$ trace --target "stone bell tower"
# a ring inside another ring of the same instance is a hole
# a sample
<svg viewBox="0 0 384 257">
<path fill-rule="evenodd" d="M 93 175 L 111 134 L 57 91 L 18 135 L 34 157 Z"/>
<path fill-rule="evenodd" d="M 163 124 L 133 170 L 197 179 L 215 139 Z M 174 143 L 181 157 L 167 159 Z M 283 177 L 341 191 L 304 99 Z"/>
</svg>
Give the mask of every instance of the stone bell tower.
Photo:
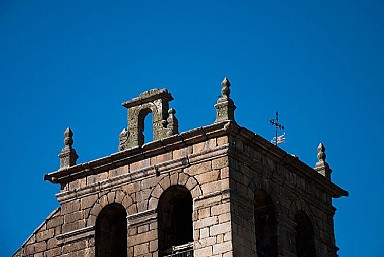
<svg viewBox="0 0 384 257">
<path fill-rule="evenodd" d="M 120 139 L 119 150 L 121 151 L 130 148 L 142 145 L 144 144 L 144 138 L 143 134 L 144 128 L 144 118 L 149 113 L 153 113 L 153 129 L 154 141 L 159 140 L 173 135 L 178 134 L 178 122 L 175 116 L 175 109 L 169 109 L 169 101 L 174 100 L 170 93 L 168 93 L 167 89 L 153 89 L 143 93 L 138 97 L 124 103 L 122 105 L 128 109 L 128 129 L 124 128 L 120 135 Z"/>
<path fill-rule="evenodd" d="M 318 161 L 313 168 L 251 131 L 236 124 L 234 112 L 236 108 L 230 96 L 230 82 L 226 77 L 222 83 L 222 95 L 216 103 L 216 120 L 211 124 L 180 133 L 174 110 L 168 105 L 173 98 L 166 89 L 152 89 L 123 104 L 128 110 L 128 126 L 120 133 L 119 151 L 102 158 L 78 164 L 76 151 L 72 147 L 72 132 L 68 128 L 65 133 L 65 146 L 60 155 L 60 168 L 56 171 L 46 174 L 44 179 L 61 185 L 61 190 L 56 196 L 60 205 L 31 235 L 14 256 L 52 257 L 56 256 L 119 257 L 246 257 L 250 256 L 267 257 L 338 257 L 333 224 L 335 210 L 331 200 L 349 194 L 331 181 L 331 169 L 326 161 L 325 146 L 320 144 L 317 150 Z M 143 139 L 144 117 L 152 112 L 154 141 L 145 144 Z"/>
</svg>

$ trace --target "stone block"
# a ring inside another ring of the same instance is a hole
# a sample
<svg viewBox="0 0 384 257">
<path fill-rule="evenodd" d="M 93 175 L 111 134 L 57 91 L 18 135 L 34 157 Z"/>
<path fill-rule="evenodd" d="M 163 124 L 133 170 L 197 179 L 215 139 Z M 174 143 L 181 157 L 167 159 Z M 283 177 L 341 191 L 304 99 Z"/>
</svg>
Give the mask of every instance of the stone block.
<svg viewBox="0 0 384 257">
<path fill-rule="evenodd" d="M 220 170 L 211 170 L 213 171 L 206 172 L 195 176 L 198 181 L 200 185 L 214 181 L 216 181 L 220 179 Z"/>
<path fill-rule="evenodd" d="M 218 181 L 214 181 L 207 183 L 203 185 L 201 185 L 201 188 L 203 192 L 203 194 L 207 194 L 219 191 L 221 191 L 228 188 L 229 187 L 223 187 L 222 182 L 224 181 L 222 180 Z"/>
<path fill-rule="evenodd" d="M 138 161 L 130 164 L 129 169 L 130 167 L 130 172 L 132 172 L 142 169 L 147 168 L 151 165 L 150 160 L 151 159 L 143 159 L 145 160 Z"/>
<path fill-rule="evenodd" d="M 77 211 L 78 211 L 82 208 L 81 207 L 80 199 L 77 199 L 70 202 L 68 202 L 62 205 L 61 212 L 62 216 L 63 215 Z"/>
<path fill-rule="evenodd" d="M 209 228 L 210 232 L 210 236 L 214 236 L 231 231 L 231 226 L 230 222 L 226 222 L 221 224 L 213 225 Z"/>
<path fill-rule="evenodd" d="M 76 230 L 80 229 L 85 227 L 85 220 L 81 220 L 71 223 L 64 223 L 62 227 L 62 232 L 65 233 Z"/>
<path fill-rule="evenodd" d="M 219 244 L 217 244 L 213 245 L 213 254 L 222 254 L 226 252 L 228 252 L 232 250 L 232 245 L 231 241 L 229 241 Z"/>
<path fill-rule="evenodd" d="M 229 167 L 229 160 L 227 156 L 224 156 L 213 160 L 212 163 L 212 168 L 215 169 L 220 169 L 224 168 Z"/>
<path fill-rule="evenodd" d="M 156 156 L 152 157 L 150 161 L 151 165 L 154 165 L 164 162 L 171 160 L 172 160 L 172 152 L 168 152 L 170 153 L 166 153 Z"/>
<path fill-rule="evenodd" d="M 143 254 L 149 253 L 149 243 L 143 243 L 145 244 L 134 245 L 134 255 L 131 256 L 139 256 Z"/>
<path fill-rule="evenodd" d="M 207 161 L 203 162 L 194 164 L 187 168 L 185 170 L 186 173 L 193 176 L 194 175 L 196 175 L 208 172 L 212 170 L 212 166 L 211 161 Z"/>
<path fill-rule="evenodd" d="M 194 155 L 196 153 L 202 152 L 201 151 L 205 150 L 206 146 L 206 142 L 199 142 L 201 143 L 194 144 L 193 147 L 193 151 Z"/>
<path fill-rule="evenodd" d="M 205 257 L 212 256 L 212 246 L 207 246 L 209 247 L 200 248 L 195 250 L 194 252 L 194 256 L 197 257 Z"/>
<path fill-rule="evenodd" d="M 45 252 L 45 257 L 50 257 L 61 256 L 61 248 L 52 248 L 54 249 L 50 249 Z"/>
<path fill-rule="evenodd" d="M 199 209 L 198 212 L 198 219 L 207 218 L 205 217 L 210 217 L 211 215 L 211 209 L 210 207 L 206 207 L 206 208 Z"/>
<path fill-rule="evenodd" d="M 96 202 L 98 198 L 98 195 L 96 194 L 92 195 L 86 196 L 82 198 L 81 199 L 81 209 L 86 209 L 92 207 Z"/>
<path fill-rule="evenodd" d="M 181 172 L 180 174 L 179 172 L 178 179 L 178 184 L 184 186 L 186 183 L 189 177 L 188 175 L 183 172 Z"/>
<path fill-rule="evenodd" d="M 221 137 L 220 137 L 216 139 L 217 143 L 218 146 L 223 145 L 228 143 L 228 138 L 227 136 L 223 136 Z"/>
<path fill-rule="evenodd" d="M 72 223 L 77 221 L 83 219 L 83 212 L 81 211 L 77 211 L 75 212 L 74 212 L 64 215 L 64 223 Z"/>
<path fill-rule="evenodd" d="M 150 243 L 150 252 L 153 252 L 158 251 L 158 241 L 156 240 L 152 241 Z"/>
<path fill-rule="evenodd" d="M 209 149 L 214 149 L 217 145 L 217 143 L 216 138 L 211 138 L 213 139 L 208 139 L 206 142 L 206 148 Z"/>
<path fill-rule="evenodd" d="M 53 217 L 47 221 L 47 229 L 48 229 L 60 226 L 64 223 L 64 219 L 63 216 L 60 215 L 58 216 Z"/>
<path fill-rule="evenodd" d="M 198 229 L 212 226 L 213 225 L 218 224 L 218 218 L 216 217 L 208 217 L 206 218 L 200 219 L 195 222 L 194 227 L 196 229 Z"/>
<path fill-rule="evenodd" d="M 207 227 L 203 227 L 205 228 L 201 228 L 200 231 L 200 239 L 209 237 L 209 228 Z"/>
<path fill-rule="evenodd" d="M 36 235 L 36 240 L 37 242 L 44 241 L 45 241 L 50 238 L 54 237 L 55 232 L 53 228 L 50 229 L 41 231 L 39 231 Z"/>
</svg>

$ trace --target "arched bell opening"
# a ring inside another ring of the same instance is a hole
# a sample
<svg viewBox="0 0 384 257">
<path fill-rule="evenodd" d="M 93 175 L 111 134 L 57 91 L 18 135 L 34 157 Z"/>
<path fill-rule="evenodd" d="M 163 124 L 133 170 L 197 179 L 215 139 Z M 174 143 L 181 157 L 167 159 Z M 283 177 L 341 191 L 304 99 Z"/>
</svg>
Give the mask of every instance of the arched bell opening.
<svg viewBox="0 0 384 257">
<path fill-rule="evenodd" d="M 274 206 L 272 200 L 268 194 L 262 190 L 256 190 L 254 197 L 255 204 L 254 205 L 255 228 L 256 244 L 256 248 L 258 257 L 278 257 L 277 231 L 276 220 L 276 215 Z"/>
<path fill-rule="evenodd" d="M 297 257 L 316 257 L 316 251 L 314 237 L 314 232 L 312 224 L 308 216 L 303 212 L 300 212 L 295 215 L 296 231 L 296 249 Z"/>
<path fill-rule="evenodd" d="M 154 140 L 154 130 L 155 130 L 152 110 L 149 108 L 145 108 L 140 111 L 138 118 L 138 139 L 139 145 L 150 142 Z"/>
<path fill-rule="evenodd" d="M 191 242 L 193 242 L 193 228 L 192 213 L 193 209 L 192 202 L 192 197 L 189 191 L 185 187 L 179 186 L 172 186 L 165 191 L 161 196 L 159 200 L 158 210 L 158 239 L 160 255 L 158 256 L 166 256 L 174 254 L 176 252 L 184 252 L 188 254 L 192 253 Z M 189 256 L 191 255 L 184 255 Z"/>
<path fill-rule="evenodd" d="M 125 208 L 119 204 L 110 204 L 102 209 L 96 220 L 96 232 L 95 236 L 96 252 L 96 257 L 127 257 L 127 221 L 126 216 L 127 216 Z"/>
</svg>

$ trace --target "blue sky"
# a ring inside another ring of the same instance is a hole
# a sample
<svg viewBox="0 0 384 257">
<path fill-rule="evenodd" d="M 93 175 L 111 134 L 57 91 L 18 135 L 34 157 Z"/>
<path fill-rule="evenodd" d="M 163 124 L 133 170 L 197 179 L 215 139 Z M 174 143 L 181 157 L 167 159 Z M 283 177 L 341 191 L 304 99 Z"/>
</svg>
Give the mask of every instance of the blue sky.
<svg viewBox="0 0 384 257">
<path fill-rule="evenodd" d="M 58 204 L 54 195 L 59 191 L 58 186 L 43 181 L 43 174 L 58 170 L 59 162 L 57 156 L 63 146 L 63 132 L 69 125 L 74 133 L 74 147 L 79 155 L 79 162 L 85 162 L 117 151 L 119 133 L 126 124 L 126 110 L 120 104 L 151 88 L 168 88 L 175 99 L 170 105 L 177 111 L 180 132 L 212 123 L 215 118 L 214 105 L 220 92 L 222 79 L 226 76 L 231 80 L 232 97 L 237 107 L 235 117 L 239 124 L 268 139 L 272 138 L 275 130 L 268 124 L 277 109 L 280 113 L 280 120 L 285 124 L 287 142 L 280 147 L 295 155 L 311 166 L 315 165 L 318 144 L 322 141 L 327 149 L 327 160 L 333 170 L 333 181 L 351 193 L 349 197 L 333 200 L 337 210 L 335 218 L 336 239 L 340 256 L 383 256 L 384 220 L 381 216 L 384 209 L 384 175 L 380 164 L 383 157 L 384 93 L 384 2 L 371 0 L 307 1 L 80 1 L 0 1 L 0 98 L 1 168 L 0 193 L 2 200 L 0 216 L 0 256 L 10 256 Z"/>
</svg>

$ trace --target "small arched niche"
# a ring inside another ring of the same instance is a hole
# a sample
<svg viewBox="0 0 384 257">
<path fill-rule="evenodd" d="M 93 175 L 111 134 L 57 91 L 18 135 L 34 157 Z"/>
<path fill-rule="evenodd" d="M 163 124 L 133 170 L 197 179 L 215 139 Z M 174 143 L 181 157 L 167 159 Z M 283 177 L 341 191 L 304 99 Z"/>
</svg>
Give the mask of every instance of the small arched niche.
<svg viewBox="0 0 384 257">
<path fill-rule="evenodd" d="M 300 212 L 295 215 L 296 231 L 296 249 L 297 257 L 316 257 L 316 251 L 314 239 L 314 232 L 312 224 L 308 216 L 303 212 Z"/>
<path fill-rule="evenodd" d="M 127 257 L 127 221 L 126 216 L 127 216 L 125 208 L 119 204 L 110 204 L 103 208 L 98 216 L 96 220 L 96 231 L 95 238 L 96 250 L 95 257 Z"/>
<path fill-rule="evenodd" d="M 146 108 L 141 110 L 138 118 L 139 133 L 138 137 L 139 145 L 150 142 L 154 140 L 154 135 L 155 127 L 154 129 L 155 124 L 154 122 L 152 110 L 150 108 Z"/>
<path fill-rule="evenodd" d="M 166 256 L 172 252 L 171 248 L 175 249 L 177 246 L 181 249 L 189 243 L 193 242 L 193 231 L 192 210 L 193 212 L 192 203 L 192 197 L 189 191 L 185 187 L 179 186 L 172 186 L 165 191 L 164 191 L 159 200 L 158 210 L 158 230 L 159 256 Z M 188 247 L 185 247 L 186 250 Z"/>
<path fill-rule="evenodd" d="M 265 191 L 261 190 L 256 190 L 254 197 L 255 204 L 254 205 L 255 228 L 256 244 L 256 248 L 258 257 L 277 257 L 278 255 L 277 233 L 276 220 L 276 215 L 274 206 L 271 198 Z"/>
</svg>

